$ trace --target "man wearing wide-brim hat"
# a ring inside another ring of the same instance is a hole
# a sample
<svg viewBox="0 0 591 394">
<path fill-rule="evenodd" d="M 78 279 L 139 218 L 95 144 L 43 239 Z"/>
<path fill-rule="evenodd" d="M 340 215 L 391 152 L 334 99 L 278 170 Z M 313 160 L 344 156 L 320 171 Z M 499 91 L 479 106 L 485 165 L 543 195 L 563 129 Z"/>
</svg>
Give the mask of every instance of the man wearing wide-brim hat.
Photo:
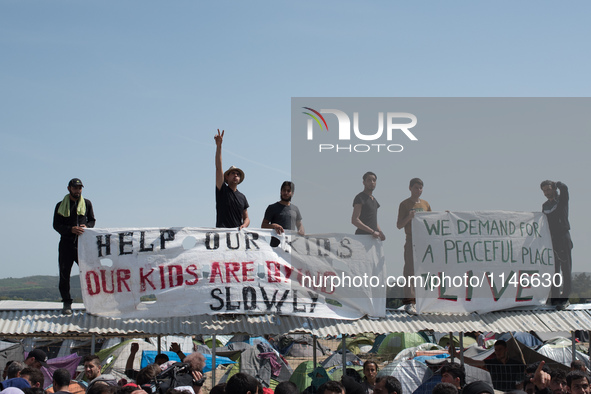
<svg viewBox="0 0 591 394">
<path fill-rule="evenodd" d="M 244 228 L 249 226 L 250 222 L 247 210 L 249 206 L 246 197 L 241 192 L 237 190 L 237 186 L 244 180 L 245 175 L 243 171 L 239 168 L 232 166 L 224 173 L 222 165 L 222 144 L 224 135 L 224 131 L 220 132 L 218 128 L 218 133 L 214 137 L 216 144 L 215 167 L 216 165 L 216 227 L 221 228 Z"/>
</svg>

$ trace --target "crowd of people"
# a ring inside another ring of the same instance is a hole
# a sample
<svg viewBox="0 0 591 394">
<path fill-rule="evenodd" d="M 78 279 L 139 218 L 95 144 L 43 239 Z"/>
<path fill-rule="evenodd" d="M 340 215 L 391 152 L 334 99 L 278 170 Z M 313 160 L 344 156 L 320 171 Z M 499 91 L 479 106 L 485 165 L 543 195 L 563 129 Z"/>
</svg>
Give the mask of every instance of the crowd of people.
<svg viewBox="0 0 591 394">
<path fill-rule="evenodd" d="M 170 350 L 177 354 L 182 363 L 170 360 L 166 354 L 158 354 L 153 363 L 137 371 L 133 369 L 139 350 L 138 343 L 133 343 L 126 363 L 125 378 L 119 379 L 110 374 L 101 374 L 101 360 L 95 355 L 87 355 L 82 360 L 84 374 L 80 380 L 74 380 L 70 370 L 62 368 L 52 371 L 51 386 L 45 387 L 42 367 L 47 367 L 47 355 L 40 349 L 32 350 L 23 361 L 9 361 L 4 369 L 3 380 L 0 384 L 2 394 L 206 394 L 204 373 L 205 359 L 201 353 L 195 352 L 185 355 L 178 344 L 172 344 Z M 587 368 L 582 361 L 573 361 L 570 373 L 561 368 L 551 369 L 542 361 L 526 366 L 518 361 L 507 358 L 505 341 L 498 341 L 495 345 L 495 359 L 480 362 L 464 357 L 466 364 L 482 366 L 490 372 L 492 382 L 468 379 L 464 366 L 449 359 L 433 368 L 436 379 L 431 379 L 432 385 L 421 391 L 436 394 L 493 394 L 501 392 L 515 394 L 591 394 L 591 383 Z M 393 376 L 380 376 L 378 362 L 370 359 L 364 362 L 362 374 L 352 368 L 346 368 L 345 374 L 338 380 L 332 380 L 325 374 L 312 379 L 310 385 L 302 390 L 292 381 L 281 382 L 273 389 L 265 382 L 245 372 L 237 372 L 225 382 L 213 386 L 208 392 L 213 394 L 413 394 L 403 392 L 403 383 Z M 449 349 L 452 357 L 456 356 L 455 350 Z"/>
</svg>

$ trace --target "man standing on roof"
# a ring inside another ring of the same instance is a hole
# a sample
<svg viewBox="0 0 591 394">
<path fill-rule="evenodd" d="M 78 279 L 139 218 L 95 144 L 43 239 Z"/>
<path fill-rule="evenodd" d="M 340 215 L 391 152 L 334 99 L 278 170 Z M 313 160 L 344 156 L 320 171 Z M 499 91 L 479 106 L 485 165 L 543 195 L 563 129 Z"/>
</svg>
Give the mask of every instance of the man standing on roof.
<svg viewBox="0 0 591 394">
<path fill-rule="evenodd" d="M 78 252 L 77 245 L 78 237 L 83 234 L 85 228 L 93 228 L 96 222 L 91 201 L 82 197 L 81 193 L 83 186 L 82 182 L 79 178 L 74 178 L 69 181 L 67 189 L 69 193 L 55 206 L 53 221 L 53 227 L 61 236 L 59 244 L 59 290 L 62 298 L 63 306 L 62 314 L 71 316 L 72 312 L 71 306 L 73 301 L 70 294 L 70 280 L 71 270 L 74 262 L 78 263 Z"/>
<path fill-rule="evenodd" d="M 411 224 L 412 220 L 415 216 L 416 212 L 431 211 L 431 208 L 428 202 L 420 198 L 423 190 L 423 181 L 417 177 L 410 180 L 409 189 L 411 193 L 410 197 L 400 203 L 397 222 L 397 228 L 400 229 L 404 228 L 406 236 L 406 241 L 404 247 L 404 263 L 403 274 L 407 279 L 414 275 L 414 263 L 412 241 L 412 228 Z M 417 314 L 416 309 L 415 288 L 409 285 L 404 288 L 404 298 L 403 303 L 406 312 L 413 315 Z"/>
<path fill-rule="evenodd" d="M 262 223 L 260 228 L 270 228 L 275 230 L 278 234 L 282 234 L 286 230 L 296 230 L 300 236 L 306 235 L 302 222 L 302 217 L 298 207 L 290 202 L 295 191 L 295 186 L 293 182 L 289 181 L 284 181 L 281 186 L 280 193 L 280 201 L 270 205 L 266 209 Z M 271 242 L 271 246 L 278 246 L 279 242 L 278 238 L 273 238 Z"/>
<path fill-rule="evenodd" d="M 363 180 L 364 190 L 355 196 L 353 203 L 353 212 L 351 221 L 354 226 L 357 227 L 355 234 L 367 234 L 384 241 L 386 237 L 378 224 L 377 217 L 377 211 L 380 206 L 373 194 L 377 181 L 377 175 L 372 172 L 366 172 L 363 176 Z"/>
<path fill-rule="evenodd" d="M 246 197 L 242 193 L 237 190 L 237 186 L 244 180 L 244 172 L 239 168 L 231 166 L 224 174 L 222 164 L 222 146 L 224 131 L 220 132 L 218 128 L 218 133 L 214 137 L 216 144 L 215 167 L 216 165 L 216 227 L 221 228 L 237 228 L 242 229 L 248 227 L 250 223 L 247 210 L 249 206 Z"/>
<path fill-rule="evenodd" d="M 569 212 L 569 194 L 567 186 L 560 181 L 556 182 L 547 180 L 542 182 L 540 186 L 547 200 L 542 206 L 542 211 L 547 217 L 553 246 L 555 273 L 562 273 L 562 290 L 558 287 L 552 286 L 550 296 L 552 305 L 554 305 L 559 309 L 565 309 L 569 304 L 569 298 L 571 290 L 572 261 L 571 252 L 573 246 L 570 234 L 570 226 L 568 218 Z"/>
</svg>

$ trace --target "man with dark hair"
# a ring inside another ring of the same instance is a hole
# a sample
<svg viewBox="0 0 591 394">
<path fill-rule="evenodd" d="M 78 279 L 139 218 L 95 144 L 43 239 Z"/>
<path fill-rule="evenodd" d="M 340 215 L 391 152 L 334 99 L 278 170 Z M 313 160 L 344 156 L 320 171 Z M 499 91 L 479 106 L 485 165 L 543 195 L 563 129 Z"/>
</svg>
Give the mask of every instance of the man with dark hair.
<svg viewBox="0 0 591 394">
<path fill-rule="evenodd" d="M 53 388 L 54 394 L 63 393 L 69 393 L 69 386 L 71 378 L 71 374 L 66 368 L 61 368 L 54 371 L 52 380 L 53 384 Z"/>
<path fill-rule="evenodd" d="M 440 382 L 449 383 L 453 384 L 459 391 L 464 385 L 465 383 L 465 371 L 463 366 L 459 364 L 454 362 L 449 364 L 443 365 L 440 371 L 442 377 Z"/>
<path fill-rule="evenodd" d="M 376 382 L 373 393 L 376 394 L 403 394 L 401 385 L 400 381 L 396 378 L 392 376 L 387 376 L 383 377 L 377 377 Z"/>
<path fill-rule="evenodd" d="M 89 382 L 93 380 L 101 375 L 101 362 L 98 356 L 94 355 L 86 355 L 83 359 L 84 373 L 85 371 L 84 378 L 85 381 Z"/>
<path fill-rule="evenodd" d="M 237 190 L 237 186 L 244 181 L 244 172 L 240 169 L 232 166 L 224 173 L 222 165 L 222 146 L 224 131 L 220 132 L 218 128 L 218 134 L 214 136 L 216 144 L 215 166 L 216 168 L 216 227 L 221 228 L 245 228 L 249 226 L 250 222 L 247 210 L 249 206 L 246 197 L 242 193 Z"/>
<path fill-rule="evenodd" d="M 587 369 L 584 362 L 580 360 L 575 360 L 571 362 L 571 371 L 575 370 L 579 370 L 586 373 L 587 371 Z"/>
<path fill-rule="evenodd" d="M 31 387 L 36 388 L 43 388 L 44 376 L 42 372 L 38 368 L 27 367 L 21 371 L 21 375 L 20 376 L 28 381 Z"/>
<path fill-rule="evenodd" d="M 504 340 L 497 340 L 494 345 L 494 353 L 495 357 L 491 359 L 479 360 L 464 356 L 464 362 L 475 367 L 486 367 L 491 376 L 494 389 L 502 391 L 510 391 L 515 389 L 516 383 L 522 381 L 525 367 L 521 361 L 508 357 L 507 344 Z M 450 346 L 449 351 L 454 357 L 460 356 L 455 350 L 455 346 Z"/>
<path fill-rule="evenodd" d="M 345 388 L 341 382 L 331 380 L 324 383 L 319 387 L 317 393 L 320 394 L 345 394 Z"/>
<path fill-rule="evenodd" d="M 557 369 L 553 369 L 550 373 L 551 380 L 550 383 L 550 389 L 552 390 L 552 394 L 567 394 L 567 389 L 566 374 L 564 371 Z"/>
<path fill-rule="evenodd" d="M 48 358 L 46 354 L 43 350 L 39 349 L 33 349 L 28 355 L 24 362 L 26 366 L 35 368 L 40 369 L 43 365 L 43 367 L 47 367 L 47 363 Z"/>
<path fill-rule="evenodd" d="M 548 180 L 542 182 L 540 186 L 547 200 L 542 206 L 542 212 L 547 216 L 552 242 L 554 253 L 554 259 L 555 273 L 562 273 L 562 290 L 560 287 L 552 286 L 550 295 L 551 299 L 551 304 L 562 310 L 568 307 L 571 290 L 572 261 L 571 252 L 573 246 L 570 234 L 570 226 L 568 218 L 569 212 L 569 194 L 567 186 L 560 181 L 556 182 Z"/>
<path fill-rule="evenodd" d="M 158 365 L 154 364 L 150 364 L 138 371 L 136 378 L 136 383 L 140 386 L 151 383 L 157 375 L 159 375 L 162 371 Z"/>
<path fill-rule="evenodd" d="M 20 372 L 26 367 L 25 363 L 20 361 L 9 361 L 9 363 L 7 363 L 6 374 L 6 378 L 4 379 L 10 379 L 15 378 L 20 376 Z"/>
<path fill-rule="evenodd" d="M 288 381 L 285 381 L 278 384 L 275 389 L 274 394 L 298 394 L 300 393 L 296 384 L 292 382 Z"/>
<path fill-rule="evenodd" d="M 93 228 L 96 222 L 92 204 L 89 200 L 82 197 L 82 191 L 83 185 L 81 180 L 77 178 L 72 178 L 67 185 L 68 193 L 61 202 L 57 203 L 54 212 L 53 223 L 53 227 L 61 236 L 59 244 L 59 290 L 62 298 L 63 306 L 62 314 L 71 316 L 72 312 L 71 306 L 73 301 L 70 292 L 70 280 L 71 270 L 74 262 L 78 263 L 78 252 L 77 245 L 78 237 L 83 233 L 85 228 Z"/>
<path fill-rule="evenodd" d="M 399 208 L 397 222 L 397 228 L 400 229 L 404 228 L 406 236 L 406 241 L 404 247 L 404 265 L 403 274 L 407 279 L 414 275 L 414 263 L 412 241 L 412 220 L 415 216 L 416 212 L 431 211 L 431 208 L 428 202 L 420 198 L 423 191 L 423 181 L 417 177 L 410 180 L 409 187 L 411 194 L 409 198 L 400 203 Z M 404 287 L 404 295 L 403 304 L 406 312 L 413 315 L 417 314 L 416 309 L 415 288 L 409 285 Z"/>
<path fill-rule="evenodd" d="M 572 371 L 567 374 L 566 379 L 568 390 L 570 394 L 591 394 L 590 384 L 590 380 L 589 375 L 580 371 Z"/>
<path fill-rule="evenodd" d="M 280 190 L 280 201 L 270 205 L 266 209 L 262 223 L 260 228 L 270 228 L 275 230 L 278 234 L 282 234 L 286 230 L 297 230 L 298 234 L 302 236 L 306 234 L 302 223 L 302 217 L 298 207 L 291 203 L 291 200 L 295 191 L 295 186 L 293 182 L 289 181 L 284 181 Z M 278 239 L 275 237 L 271 244 L 273 247 L 279 245 Z"/>
<path fill-rule="evenodd" d="M 375 173 L 371 172 L 366 172 L 363 176 L 363 180 L 364 190 L 355 196 L 353 203 L 353 212 L 351 222 L 357 228 L 355 234 L 368 234 L 383 241 L 385 240 L 385 236 L 378 224 L 377 216 L 377 212 L 380 205 L 377 200 L 373 195 L 377 181 L 377 177 Z"/>
<path fill-rule="evenodd" d="M 495 394 L 495 390 L 487 383 L 483 381 L 475 381 L 466 385 L 462 393 L 463 394 Z"/>
<path fill-rule="evenodd" d="M 261 394 L 263 393 L 258 393 L 257 380 L 253 377 L 247 374 L 239 372 L 232 376 L 227 382 L 225 390 L 226 393 L 237 394 Z"/>
<path fill-rule="evenodd" d="M 432 394 L 457 394 L 458 392 L 458 387 L 452 383 L 444 382 L 442 381 L 435 386 L 432 391 Z"/>
</svg>

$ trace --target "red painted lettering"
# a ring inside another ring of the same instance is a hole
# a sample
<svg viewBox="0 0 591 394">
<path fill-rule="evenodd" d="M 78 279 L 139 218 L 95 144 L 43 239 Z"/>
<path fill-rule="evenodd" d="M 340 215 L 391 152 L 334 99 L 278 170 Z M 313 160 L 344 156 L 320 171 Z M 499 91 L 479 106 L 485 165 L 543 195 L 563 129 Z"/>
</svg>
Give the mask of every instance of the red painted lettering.
<svg viewBox="0 0 591 394">
<path fill-rule="evenodd" d="M 146 283 L 147 283 L 151 286 L 152 290 L 155 290 L 156 288 L 154 284 L 150 278 L 149 278 L 152 274 L 154 270 L 154 269 L 151 268 L 145 275 L 144 273 L 144 269 L 142 266 L 140 269 L 140 291 L 145 293 L 146 289 Z"/>
</svg>

